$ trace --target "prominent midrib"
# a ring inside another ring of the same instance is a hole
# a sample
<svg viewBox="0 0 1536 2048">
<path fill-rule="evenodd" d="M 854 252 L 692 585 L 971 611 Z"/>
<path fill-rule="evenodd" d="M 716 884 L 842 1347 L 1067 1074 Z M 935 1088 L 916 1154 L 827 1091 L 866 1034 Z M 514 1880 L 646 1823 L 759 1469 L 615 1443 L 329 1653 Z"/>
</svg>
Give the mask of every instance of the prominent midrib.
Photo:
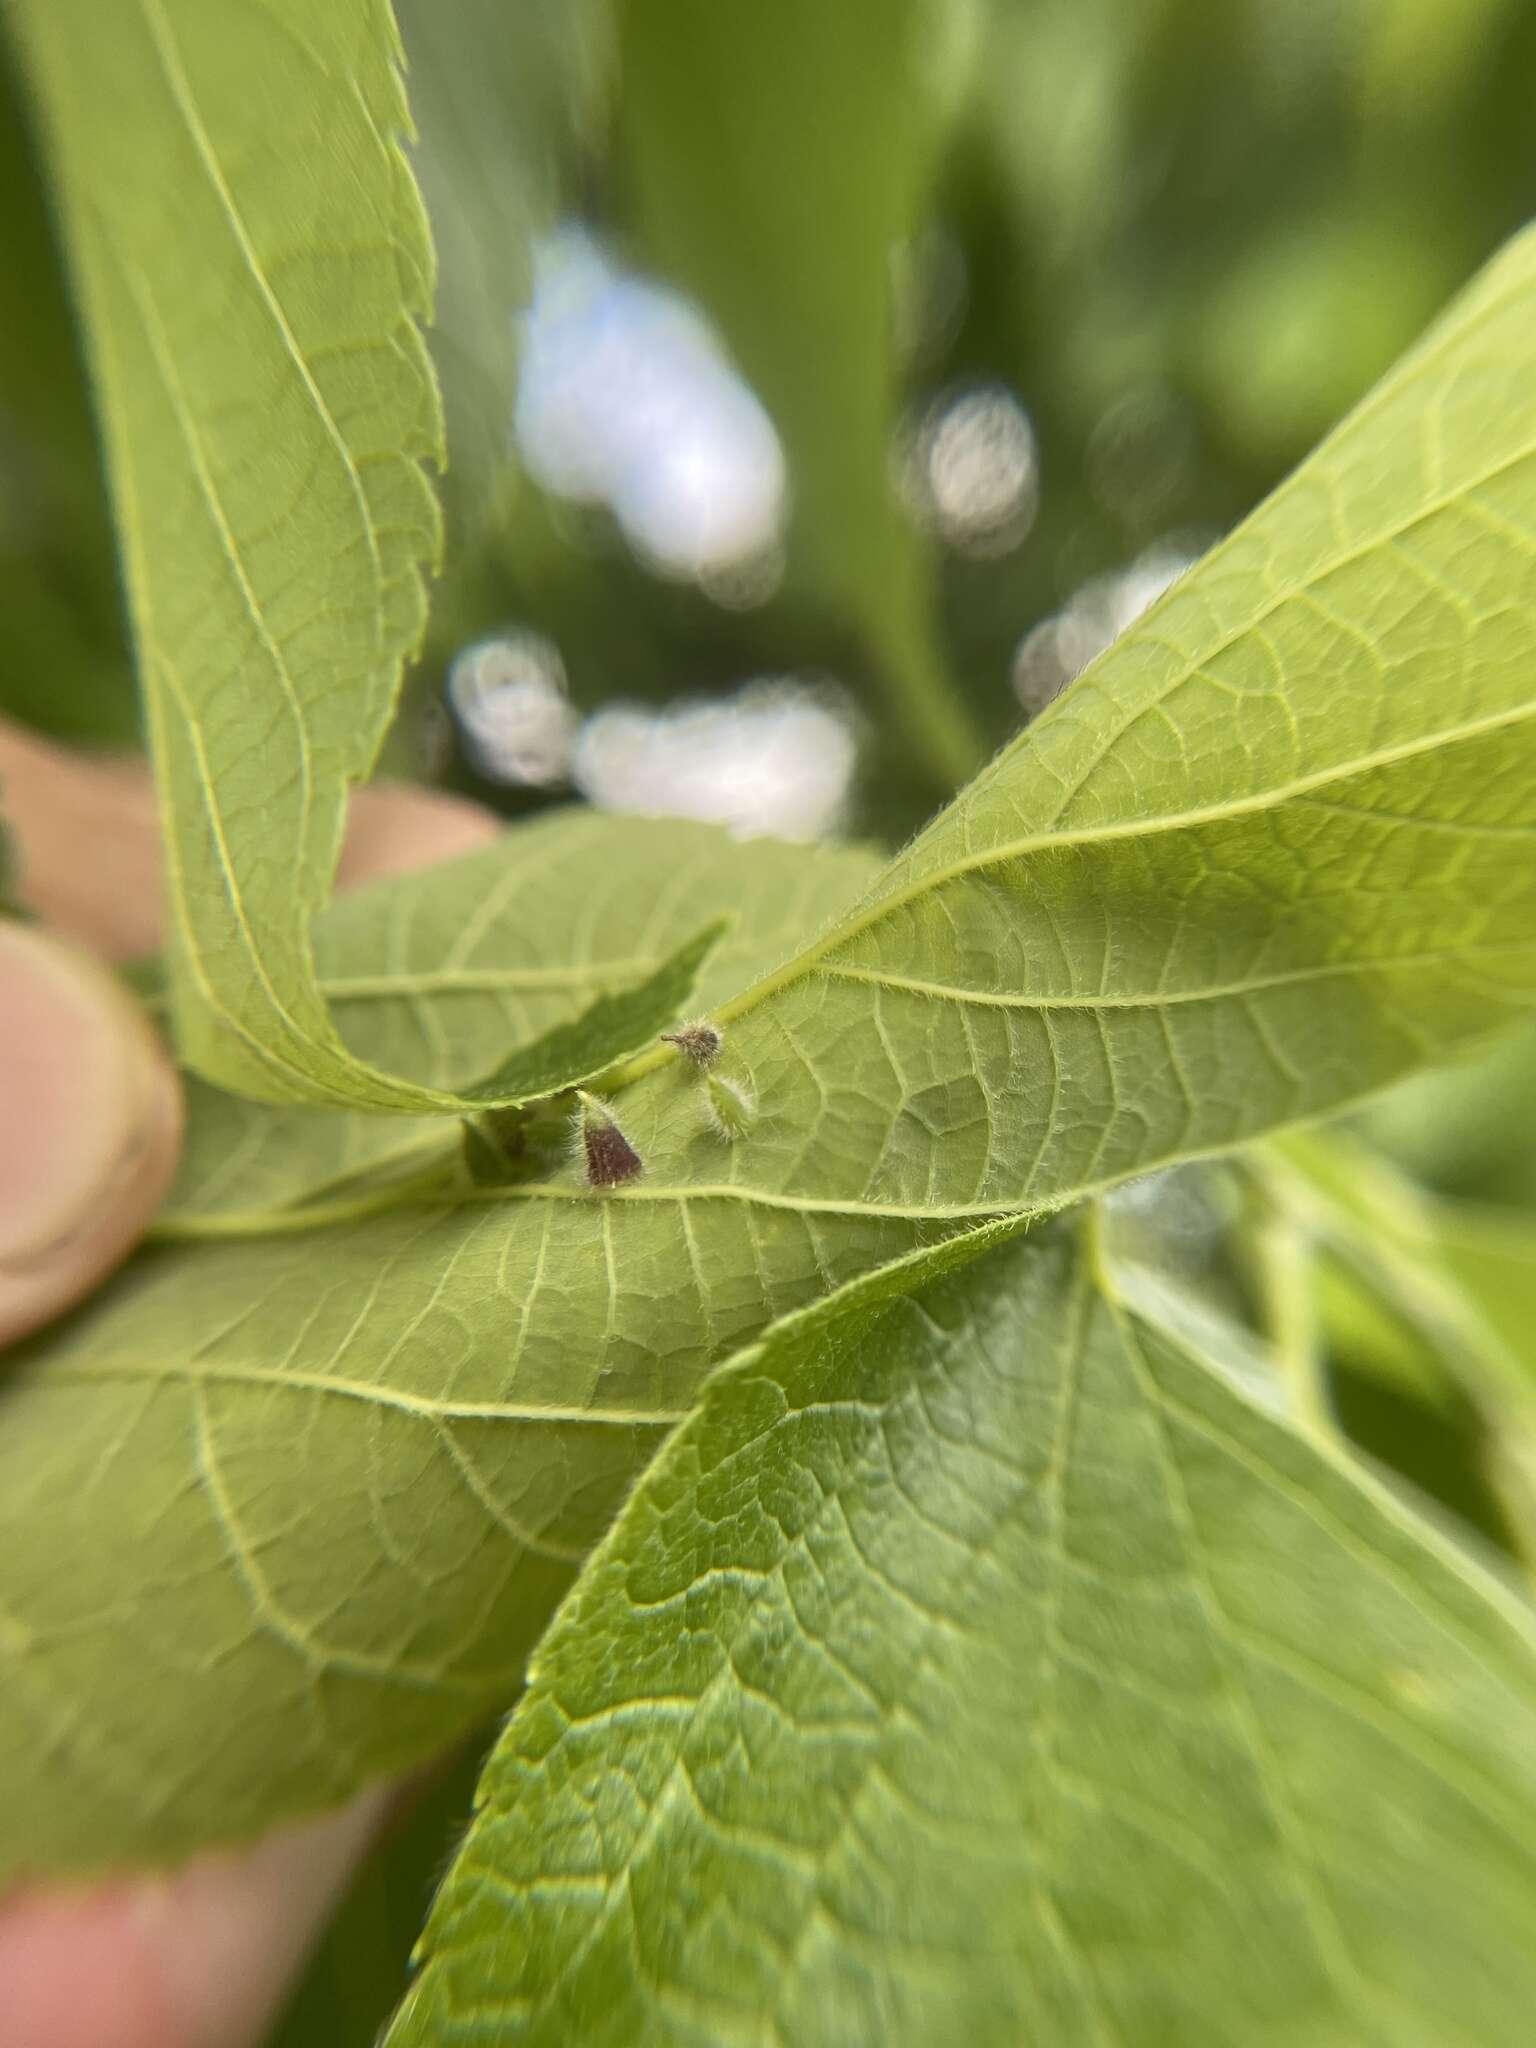
<svg viewBox="0 0 1536 2048">
<path fill-rule="evenodd" d="M 1530 939 L 1489 945 L 1447 948 L 1419 953 L 1367 957 L 1320 964 L 1210 987 L 1135 994 L 1041 995 L 999 993 L 852 965 L 822 963 L 814 970 L 829 978 L 887 988 L 965 1006 L 1023 1010 L 1152 1010 L 1224 1000 L 1239 1000 L 1277 988 L 1335 978 L 1372 975 L 1536 949 L 1535 933 Z"/>
<path fill-rule="evenodd" d="M 1344 761 L 1253 795 L 1150 818 L 1127 820 L 1071 831 L 1034 833 L 956 859 L 875 900 L 794 959 L 717 1008 L 715 1015 L 722 1024 L 734 1021 L 815 969 L 827 956 L 883 922 L 900 909 L 966 875 L 996 868 L 1038 853 L 1139 840 L 1267 812 L 1322 788 L 1527 722 L 1536 714 L 1536 701 Z M 626 1084 L 669 1055 L 664 1050 L 641 1055 L 623 1073 Z"/>
<path fill-rule="evenodd" d="M 146 692 L 152 728 L 161 726 L 155 680 L 175 694 L 200 767 L 198 798 L 216 850 L 216 863 L 251 977 L 251 990 L 292 1045 L 274 1043 L 224 999 L 207 976 L 176 834 L 170 830 L 172 808 L 165 745 L 159 747 L 161 809 L 167 828 L 168 868 L 183 963 L 207 1010 L 255 1062 L 290 1091 L 290 1100 L 401 1113 L 445 1113 L 456 1106 L 352 1057 L 321 1018 L 317 1026 L 296 1012 L 290 991 L 275 985 L 264 953 L 250 928 L 239 864 L 232 859 L 203 754 L 198 709 L 186 698 L 167 651 L 155 641 L 147 559 L 139 543 L 145 508 L 130 441 L 107 380 L 106 427 L 124 506 L 122 540 L 139 619 L 143 665 L 157 672 Z M 359 466 L 297 340 L 283 303 L 267 275 L 208 133 L 161 0 L 136 0 L 149 47 L 198 165 L 206 178 L 236 260 L 251 280 L 283 354 L 302 385 L 311 414 L 345 475 L 376 590 L 383 591 L 383 566 L 375 523 Z M 204 501 L 204 511 L 295 724 L 305 818 L 309 816 L 311 767 L 306 710 L 286 659 L 273 639 L 202 452 L 198 425 L 158 331 L 158 309 L 145 304 L 146 283 L 126 269 L 123 278 L 128 301 L 137 313 Z M 407 650 L 386 645 L 382 602 L 376 607 L 370 660 L 397 661 Z M 119 252 L 96 220 L 89 221 L 102 267 L 120 261 Z M 111 347 L 109 322 L 98 322 L 98 349 Z M 299 925 L 301 954 L 308 951 L 307 911 Z"/>
<path fill-rule="evenodd" d="M 639 1183 L 596 1191 L 573 1182 L 533 1181 L 496 1187 L 456 1189 L 446 1196 L 424 1188 L 415 1206 L 443 1213 L 530 1201 L 555 1201 L 568 1204 L 636 1205 L 728 1202 L 801 1214 L 976 1226 L 1039 1221 L 1151 1173 L 1182 1164 L 1229 1155 L 1272 1129 L 1285 1129 L 1299 1120 L 1293 1115 L 1248 1134 L 1200 1144 L 1182 1144 L 1086 1180 L 1064 1184 L 1032 1197 L 1023 1189 L 982 1202 L 951 1204 L 890 1203 L 853 1197 L 818 1197 L 730 1182 L 682 1184 Z M 298 1234 L 404 1209 L 411 1197 L 397 1185 L 383 1187 L 353 1201 L 259 1211 L 235 1210 L 163 1219 L 151 1234 L 167 1242 Z M 1340 1113 L 1379 1090 L 1371 1081 L 1334 1101 L 1331 1112 Z"/>
<path fill-rule="evenodd" d="M 163 1362 L 120 1359 L 80 1368 L 50 1367 L 42 1383 L 43 1391 L 63 1385 L 83 1386 L 104 1381 L 242 1385 L 347 1399 L 395 1410 L 432 1425 L 459 1422 L 516 1423 L 555 1427 L 671 1428 L 686 1418 L 689 1410 L 558 1407 L 511 1402 L 463 1402 L 414 1395 L 404 1390 L 312 1372 L 232 1366 L 184 1366 Z"/>
<path fill-rule="evenodd" d="M 458 1209 L 542 1200 L 591 1205 L 730 1201 L 793 1212 L 914 1221 L 979 1221 L 1018 1213 L 1021 1203 L 1006 1196 L 986 1203 L 947 1205 L 885 1203 L 849 1197 L 815 1197 L 727 1182 L 625 1186 L 596 1191 L 573 1182 L 530 1181 L 492 1188 L 406 1189 L 391 1183 L 350 1200 L 293 1205 L 271 1210 L 167 1213 L 153 1226 L 152 1239 L 168 1243 L 207 1239 L 302 1234 L 416 1206 L 445 1214 Z M 1039 1206 L 1042 1214 L 1078 1197 L 1075 1189 L 1059 1199 L 1050 1197 Z M 455 1148 L 444 1147 L 443 1164 L 451 1163 Z"/>
<path fill-rule="evenodd" d="M 1459 482 L 1453 491 L 1440 490 L 1415 505 L 1410 513 L 1352 546 L 1335 550 L 1294 581 L 1283 586 L 1239 625 L 1223 634 L 1195 661 L 1153 633 L 1163 611 L 1174 602 L 1183 579 L 1178 579 L 1115 645 L 1151 641 L 1166 647 L 1179 659 L 1178 672 L 1157 696 L 1134 707 L 1128 716 L 1099 735 L 1097 749 L 1076 782 L 1066 791 L 1056 815 L 1080 792 L 1086 776 L 1101 765 L 1121 738 L 1145 712 L 1158 708 L 1178 685 L 1209 667 L 1210 662 L 1257 633 L 1277 611 L 1300 595 L 1312 595 L 1338 573 L 1401 541 L 1417 527 L 1458 505 L 1476 504 L 1479 511 L 1493 518 L 1473 494 L 1536 455 L 1536 442 L 1530 441 Z M 1322 445 L 1308 462 L 1270 494 L 1245 522 L 1197 563 L 1196 574 L 1207 571 L 1251 535 L 1255 524 L 1288 500 L 1301 482 L 1315 473 L 1325 454 L 1336 452 L 1353 420 L 1371 412 L 1384 394 L 1379 387 Z M 1027 749 L 1036 732 L 1060 718 L 1064 695 L 1052 702 L 1036 725 L 1004 749 L 972 785 L 978 789 L 994 784 L 1013 756 Z M 1114 653 L 1111 648 L 1089 665 L 1095 669 Z M 1512 527 L 1510 533 L 1529 546 L 1531 537 Z M 1419 565 L 1426 580 L 1443 584 L 1443 580 Z M 1443 339 L 1462 339 L 1468 330 L 1455 330 Z M 1531 289 L 1527 279 L 1511 297 Z M 1397 388 L 1407 388 L 1408 377 Z"/>
<path fill-rule="evenodd" d="M 1531 940 L 1335 962 L 1211 988 L 1117 997 L 1041 997 L 1001 995 L 845 965 L 818 965 L 805 971 L 960 1005 L 1032 1011 L 1159 1010 L 1205 1002 L 1240 1000 L 1277 988 L 1348 977 L 1365 977 L 1508 955 L 1536 945 Z M 426 1135 L 302 1190 L 276 1209 L 163 1210 L 150 1235 L 164 1241 L 302 1233 L 400 1208 L 417 1195 L 431 1203 L 433 1194 L 414 1180 L 408 1188 L 387 1179 L 355 1196 L 324 1196 L 342 1185 L 375 1176 L 406 1159 L 423 1159 L 426 1179 L 435 1180 L 457 1157 L 457 1143 Z M 914 1220 L 975 1220 L 1020 1213 L 1021 1197 L 967 1205 L 902 1205 L 798 1195 L 732 1183 L 686 1185 L 645 1185 L 610 1190 L 600 1199 L 630 1202 L 734 1200 L 807 1213 L 844 1214 Z M 560 1182 L 532 1182 L 494 1189 L 454 1189 L 437 1207 L 539 1198 L 584 1202 L 595 1200 L 592 1190 Z M 1028 1206 L 1027 1213 L 1040 1215 L 1170 1161 L 1162 1158 Z M 1178 1160 L 1229 1151 L 1247 1138 L 1176 1154 Z M 653 1058 L 645 1053 L 632 1064 L 637 1067 Z"/>
<path fill-rule="evenodd" d="M 197 759 L 197 800 L 218 849 L 218 870 L 256 980 L 275 1013 L 307 1043 L 308 1035 L 271 983 L 264 960 L 252 934 L 225 841 L 223 819 L 213 801 L 200 721 L 155 630 L 152 574 L 140 538 L 144 501 L 133 443 L 118 415 L 111 377 L 103 377 L 103 420 L 123 509 L 119 536 L 136 618 L 147 716 L 157 759 L 157 792 L 169 890 L 182 943 L 178 951 L 209 1009 L 245 1047 L 257 1064 L 285 1079 L 306 1079 L 303 1070 L 263 1041 L 224 1003 L 208 979 L 197 939 L 180 839 L 175 830 L 161 689 L 175 697 L 187 741 Z M 143 327 L 146 343 L 159 370 L 180 431 L 188 433 L 184 402 L 164 362 L 158 337 L 143 298 L 148 288 L 125 267 L 118 251 L 93 222 L 92 229 L 104 264 L 116 263 L 122 271 L 123 288 Z M 98 322 L 94 345 L 103 357 L 117 348 L 108 322 Z M 197 474 L 198 460 L 189 443 L 188 455 Z M 210 514 L 217 532 L 222 523 Z"/>
</svg>

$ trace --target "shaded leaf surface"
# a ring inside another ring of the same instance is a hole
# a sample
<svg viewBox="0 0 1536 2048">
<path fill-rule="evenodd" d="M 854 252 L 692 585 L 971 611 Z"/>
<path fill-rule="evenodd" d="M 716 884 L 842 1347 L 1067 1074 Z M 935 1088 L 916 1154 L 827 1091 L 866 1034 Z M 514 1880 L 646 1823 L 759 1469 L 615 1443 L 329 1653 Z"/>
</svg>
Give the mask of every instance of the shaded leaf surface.
<svg viewBox="0 0 1536 2048">
<path fill-rule="evenodd" d="M 1437 1236 L 1441 1254 L 1466 1288 L 1487 1321 L 1491 1332 L 1536 1392 L 1536 1321 L 1531 1313 L 1536 1300 L 1536 1227 L 1527 1213 L 1481 1209 L 1473 1205 L 1445 1204 L 1436 1211 Z"/>
<path fill-rule="evenodd" d="M 1531 1309 L 1536 1297 L 1536 1245 L 1519 1214 L 1432 1199 L 1369 1148 L 1335 1134 L 1297 1132 L 1271 1142 L 1261 1154 L 1262 1168 L 1281 1202 L 1291 1205 L 1317 1243 L 1350 1270 L 1363 1304 L 1344 1293 L 1338 1335 L 1349 1360 L 1453 1419 L 1459 1402 L 1470 1404 L 1480 1420 L 1482 1457 L 1512 1542 L 1528 1565 L 1536 1558 L 1536 1385 L 1532 1373 Z M 1371 1301 L 1401 1326 L 1395 1341 L 1372 1337 Z"/>
<path fill-rule="evenodd" d="M 1536 1902 L 1536 1631 L 1526 1607 L 1359 1473 L 1324 1456 L 1199 1356 L 1105 1289 L 1069 1238 L 1010 1245 L 905 1297 L 890 1275 L 793 1324 L 718 1378 L 626 1508 L 534 1662 L 531 1686 L 486 1770 L 478 1817 L 428 1927 L 424 1971 L 389 2039 L 393 2048 L 445 2043 L 1017 2043 L 1485 2044 L 1521 2039 L 1533 1986 L 1527 1932 Z"/>
<path fill-rule="evenodd" d="M 248 1833 L 424 1755 L 513 1693 L 529 1642 L 664 1430 L 684 1414 L 705 1368 L 769 1319 L 907 1248 L 911 1226 L 681 1200 L 589 1195 L 569 1168 L 548 1194 L 404 1209 L 329 1231 L 150 1249 L 70 1323 L 7 1359 L 0 1450 L 0 1771 L 6 1811 L 3 1867 L 83 1867 L 175 1856 L 207 1840 Z"/>
<path fill-rule="evenodd" d="M 1472 1056 L 1413 1078 L 1367 1107 L 1360 1120 L 1366 1136 L 1418 1179 L 1445 1193 L 1476 1202 L 1499 1202 L 1529 1209 L 1536 1200 L 1536 1026 L 1526 1025 Z"/>
<path fill-rule="evenodd" d="M 344 1787 L 426 1753 L 514 1692 L 527 1644 L 708 1362 L 771 1316 L 904 1247 L 878 1224 L 832 1234 L 812 1218 L 731 1210 L 708 1225 L 671 1200 L 616 1210 L 588 1197 L 571 1169 L 550 1197 L 403 1209 L 349 1228 L 143 1252 L 79 1317 L 6 1361 L 0 1444 L 0 1758 L 6 1870 L 161 1859 L 343 1795 Z M 570 815 L 530 828 L 463 862 L 348 897 L 326 918 L 320 944 L 362 1041 L 431 1076 L 480 1071 L 510 1031 L 570 1014 L 616 973 L 633 977 L 711 907 L 739 918 L 705 967 L 703 999 L 762 969 L 869 877 L 867 855 L 734 842 L 709 829 Z M 340 1173 L 399 1164 L 355 1137 L 390 1140 L 392 1121 L 259 1106 L 200 1088 L 192 1094 L 183 1215 L 274 1210 Z"/>
</svg>

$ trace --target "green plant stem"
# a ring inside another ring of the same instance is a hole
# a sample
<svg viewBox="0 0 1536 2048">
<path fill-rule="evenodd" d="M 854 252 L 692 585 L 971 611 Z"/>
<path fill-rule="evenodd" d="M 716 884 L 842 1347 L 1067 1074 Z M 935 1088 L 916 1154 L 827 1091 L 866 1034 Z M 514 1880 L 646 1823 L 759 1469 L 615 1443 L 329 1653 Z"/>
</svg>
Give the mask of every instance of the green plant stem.
<svg viewBox="0 0 1536 2048">
<path fill-rule="evenodd" d="M 1253 1236 L 1265 1326 L 1288 1393 L 1293 1417 L 1317 1436 L 1338 1437 L 1338 1426 L 1329 1394 L 1317 1313 L 1312 1233 L 1293 1211 L 1269 1202 Z"/>
<path fill-rule="evenodd" d="M 968 709 L 944 677 L 942 665 L 925 632 L 871 620 L 871 642 L 879 677 L 900 727 L 924 773 L 947 797 L 970 781 L 983 765 L 989 752 Z"/>
<path fill-rule="evenodd" d="M 1476 1303 L 1444 1263 L 1437 1240 L 1431 1199 L 1383 1160 L 1341 1140 L 1319 1140 L 1312 1133 L 1300 1132 L 1270 1142 L 1262 1149 L 1260 1172 L 1272 1198 L 1295 1218 L 1299 1227 L 1324 1240 L 1423 1335 L 1469 1389 L 1491 1421 L 1485 1469 L 1527 1569 L 1536 1573 L 1536 1406 L 1524 1374 L 1489 1328 Z M 1347 1167 L 1352 1204 L 1326 1183 Z M 1323 1180 L 1312 1168 L 1317 1160 Z"/>
</svg>

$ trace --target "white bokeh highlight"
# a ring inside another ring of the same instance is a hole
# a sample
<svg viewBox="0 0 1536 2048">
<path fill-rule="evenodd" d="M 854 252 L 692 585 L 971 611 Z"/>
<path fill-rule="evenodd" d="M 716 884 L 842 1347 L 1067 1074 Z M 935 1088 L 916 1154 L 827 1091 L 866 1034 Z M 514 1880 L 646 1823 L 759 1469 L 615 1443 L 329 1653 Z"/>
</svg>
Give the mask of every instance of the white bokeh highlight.
<svg viewBox="0 0 1536 2048">
<path fill-rule="evenodd" d="M 618 267 L 586 230 L 569 225 L 548 238 L 535 253 L 533 303 L 524 321 L 514 430 L 525 467 L 548 491 L 577 503 L 608 506 L 636 554 L 659 574 L 735 590 L 729 574 L 735 566 L 776 562 L 786 515 L 786 472 L 781 445 L 766 412 L 728 360 L 706 321 L 682 296 Z"/>
</svg>

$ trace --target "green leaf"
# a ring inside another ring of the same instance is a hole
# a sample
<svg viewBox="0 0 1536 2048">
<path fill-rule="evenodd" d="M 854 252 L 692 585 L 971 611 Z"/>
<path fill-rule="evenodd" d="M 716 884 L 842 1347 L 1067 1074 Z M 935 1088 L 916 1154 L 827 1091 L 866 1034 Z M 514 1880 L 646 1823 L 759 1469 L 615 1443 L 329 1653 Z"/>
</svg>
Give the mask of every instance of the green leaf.
<svg viewBox="0 0 1536 2048">
<path fill-rule="evenodd" d="M 537 1039 L 514 1050 L 488 1076 L 462 1091 L 463 1100 L 495 1108 L 525 1104 L 596 1078 L 609 1066 L 655 1041 L 667 1024 L 676 1021 L 694 993 L 699 969 L 726 929 L 725 920 L 716 920 L 688 939 L 642 982 L 613 993 L 599 995 L 575 1019 L 555 1025 Z"/>
<path fill-rule="evenodd" d="M 1329 1334 L 1347 1366 L 1367 1368 L 1397 1396 L 1406 1392 L 1453 1424 L 1459 1404 L 1470 1404 L 1482 1421 L 1485 1472 L 1513 1542 L 1528 1561 L 1536 1560 L 1536 1389 L 1526 1328 L 1536 1297 L 1536 1268 L 1518 1222 L 1500 1223 L 1474 1207 L 1436 1202 L 1379 1156 L 1341 1133 L 1299 1132 L 1269 1142 L 1258 1157 L 1259 1170 L 1281 1206 L 1289 1210 L 1324 1253 L 1343 1263 L 1367 1298 L 1364 1305 L 1335 1289 L 1331 1305 L 1343 1323 Z M 1372 1300 L 1404 1329 L 1397 1342 L 1373 1340 L 1368 1319 Z"/>
<path fill-rule="evenodd" d="M 1528 1215 L 1448 1203 L 1436 1205 L 1431 1214 L 1435 1252 L 1462 1296 L 1465 1335 L 1452 1366 L 1479 1404 L 1488 1425 L 1488 1462 L 1501 1504 L 1514 1529 L 1528 1569 L 1536 1573 L 1536 1227 Z"/>
<path fill-rule="evenodd" d="M 595 815 L 572 808 L 529 823 L 477 855 L 346 894 L 316 924 L 320 983 L 348 1048 L 361 1060 L 449 1096 L 465 1097 L 506 1048 L 568 1032 L 592 1004 L 666 972 L 668 961 L 705 920 L 730 919 L 725 935 L 703 963 L 695 999 L 706 1010 L 790 953 L 803 935 L 846 906 L 879 869 L 875 857 L 862 851 L 736 841 L 711 826 Z M 281 1210 L 448 1160 L 456 1141 L 438 1116 L 392 1118 L 261 1105 L 193 1082 L 182 1166 L 161 1228 L 180 1233 L 218 1228 L 250 1229 Z M 676 989 L 666 989 L 645 1037 L 663 1028 Z"/>
<path fill-rule="evenodd" d="M 153 1247 L 69 1323 L 9 1355 L 0 1394 L 0 1870 L 81 1868 L 173 1859 L 201 1842 L 247 1834 L 427 1754 L 514 1694 L 524 1653 L 566 1582 L 713 1358 L 770 1316 L 904 1246 L 876 1224 L 831 1244 L 799 1217 L 693 1219 L 675 1201 L 615 1210 L 565 1168 L 548 1203 L 503 1196 L 451 1206 L 402 1207 L 346 1229 L 249 1236 L 350 1174 L 383 1178 L 454 1150 L 454 1131 L 371 1117 L 266 1107 L 194 1088 L 176 1228 L 234 1226 L 240 1240 Z M 513 1036 L 545 1031 L 665 957 L 701 914 L 734 909 L 738 919 L 705 966 L 699 994 L 706 1003 L 769 965 L 869 879 L 867 854 L 733 841 L 712 828 L 566 813 L 515 833 L 469 859 L 345 897 L 319 924 L 319 953 L 350 1035 L 407 1072 L 459 1086 Z"/>
<path fill-rule="evenodd" d="M 330 1023 L 311 965 L 309 927 L 335 872 L 348 786 L 368 773 L 425 616 L 425 572 L 438 550 L 439 513 L 422 465 L 441 454 L 438 402 L 418 323 L 430 309 L 432 259 L 426 224 L 399 140 L 407 119 L 388 0 L 265 0 L 257 7 L 199 0 L 145 0 L 103 11 L 86 0 L 19 0 L 13 9 L 52 140 L 58 197 L 88 330 L 147 714 L 168 832 L 174 1009 L 182 1053 L 202 1074 L 270 1099 L 353 1100 L 387 1108 L 431 1106 L 348 1058 Z"/>
<path fill-rule="evenodd" d="M 534 1661 L 530 1688 L 486 1769 L 478 1817 L 427 1928 L 424 1969 L 389 2037 L 392 2048 L 462 2043 L 1015 2043 L 1307 2041 L 1309 2048 L 1441 2048 L 1521 2039 L 1536 1985 L 1527 1935 L 1536 1900 L 1536 1627 L 1529 1609 L 1366 1476 L 1288 1429 L 1220 1369 L 1117 1297 L 1065 1236 L 1007 1247 L 906 1297 L 890 1274 L 797 1321 L 718 1377 L 625 1509 Z"/>
<path fill-rule="evenodd" d="M 895 862 L 858 910 L 797 960 L 718 1011 L 762 1105 L 757 1131 L 731 1151 L 728 1180 L 762 1194 L 948 1220 L 1051 1205 L 1153 1165 L 1218 1149 L 1346 1102 L 1497 1027 L 1536 998 L 1536 672 L 1530 660 L 1536 581 L 1536 235 L 1525 234 L 1494 262 L 1427 338 L 1294 477 L 1106 653 Z M 645 1128 L 641 1148 L 665 1152 L 665 1133 Z"/>
<path fill-rule="evenodd" d="M 33 145 L 32 124 L 5 21 L 0 20 L 0 241 L 6 253 L 6 317 L 0 324 L 0 710 L 66 738 L 100 745 L 132 742 L 136 728 L 132 678 L 121 617 L 105 488 L 82 364 Z"/>
<path fill-rule="evenodd" d="M 1440 1204 L 1434 1211 L 1435 1234 L 1443 1257 L 1468 1292 L 1510 1360 L 1528 1380 L 1532 1394 L 1536 1396 L 1536 1230 L 1536 1222 L 1527 1214 L 1461 1204 Z"/>
<path fill-rule="evenodd" d="M 1519 1560 L 1523 1549 L 1516 1501 L 1502 1481 L 1500 1438 L 1447 1367 L 1443 1351 L 1399 1301 L 1341 1256 L 1321 1247 L 1314 1258 L 1317 1319 L 1327 1341 L 1326 1379 L 1329 1413 L 1352 1447 L 1415 1490 L 1410 1497 L 1421 1507 L 1427 1500 L 1450 1513 L 1452 1529 L 1471 1529 Z"/>
<path fill-rule="evenodd" d="M 1536 484 L 1536 242 L 1522 239 L 1297 478 L 1107 655 L 823 937 L 787 964 L 770 849 L 731 938 L 738 993 L 716 980 L 706 1000 L 725 1037 L 716 1072 L 753 1104 L 749 1128 L 722 1140 L 696 1069 L 663 1047 L 604 1077 L 605 1096 L 645 1174 L 601 1197 L 563 1157 L 524 1182 L 333 1226 L 247 1198 L 265 1173 L 291 1203 L 347 1148 L 334 1120 L 284 1112 L 257 1123 L 212 1200 L 230 1228 L 273 1234 L 154 1248 L 62 1329 L 19 1354 L 0 1431 L 0 1604 L 17 1657 L 0 1675 L 0 1792 L 32 1857 L 59 1866 L 159 1855 L 258 1827 L 422 1755 L 510 1691 L 530 1636 L 663 1431 L 687 1412 L 704 1372 L 778 1318 L 894 1258 L 1326 1110 L 1491 1025 L 1536 992 L 1536 776 L 1532 776 L 1531 552 L 1519 522 Z M 455 1057 L 434 1043 L 457 1012 L 390 904 L 436 903 L 446 964 L 519 969 L 518 915 L 488 934 L 522 887 L 547 965 L 609 962 L 597 990 L 649 969 L 723 902 L 681 862 L 639 961 L 599 906 L 626 903 L 623 853 L 588 925 L 568 893 L 633 844 L 610 819 L 550 826 L 573 834 L 564 873 L 548 840 L 507 835 L 504 896 L 480 867 L 481 915 L 422 880 L 359 902 L 354 978 L 401 976 L 380 1005 L 379 1034 L 422 1033 L 423 1075 Z M 451 1085 L 480 1074 L 507 1042 L 501 989 L 469 989 L 498 1027 Z M 596 990 L 586 983 L 538 1024 L 573 1016 Z M 118 1646 L 131 1624 L 138 1656 L 125 1676 Z"/>
<path fill-rule="evenodd" d="M 656 257 L 706 304 L 779 429 L 788 457 L 793 504 L 792 559 L 808 585 L 861 635 L 891 696 L 919 773 L 947 791 L 975 770 L 982 753 L 962 704 L 950 694 L 933 634 L 929 580 L 915 537 L 896 505 L 889 479 L 898 376 L 893 341 L 893 254 L 914 229 L 937 154 L 943 120 L 934 78 L 945 70 L 943 45 L 968 10 L 919 0 L 775 0 L 666 0 L 664 5 L 629 5 L 622 14 L 620 115 L 640 227 Z"/>
<path fill-rule="evenodd" d="M 1506 1033 L 1487 1049 L 1412 1078 L 1368 1106 L 1359 1120 L 1367 1138 L 1415 1176 L 1445 1193 L 1476 1202 L 1499 1202 L 1527 1208 L 1536 1202 L 1536 1025 Z"/>
</svg>

